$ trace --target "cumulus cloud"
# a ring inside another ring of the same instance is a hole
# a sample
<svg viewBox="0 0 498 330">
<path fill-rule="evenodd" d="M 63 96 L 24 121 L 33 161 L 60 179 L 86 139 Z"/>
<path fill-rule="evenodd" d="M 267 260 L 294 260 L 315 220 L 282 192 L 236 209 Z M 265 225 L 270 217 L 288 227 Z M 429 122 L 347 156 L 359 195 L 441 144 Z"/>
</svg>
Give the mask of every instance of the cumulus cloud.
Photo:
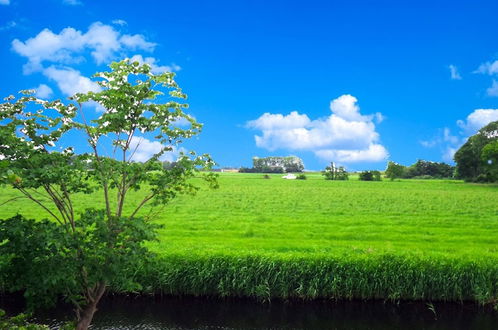
<svg viewBox="0 0 498 330">
<path fill-rule="evenodd" d="M 140 49 L 146 51 L 152 51 L 156 45 L 145 40 L 145 37 L 139 34 L 132 35 L 126 34 L 122 34 L 111 26 L 98 22 L 94 22 L 85 33 L 70 27 L 64 29 L 58 34 L 53 33 L 50 29 L 43 29 L 38 35 L 23 42 L 17 39 L 12 42 L 12 47 L 15 52 L 29 60 L 23 67 L 26 74 L 36 71 L 43 71 L 43 62 L 49 62 L 63 64 L 68 64 L 77 63 L 83 60 L 82 51 L 90 50 L 92 56 L 97 64 L 100 64 L 108 61 L 121 51 Z"/>
<path fill-rule="evenodd" d="M 459 72 L 457 67 L 454 65 L 449 65 L 448 67 L 450 71 L 450 76 L 452 80 L 461 80 L 462 78 Z"/>
<path fill-rule="evenodd" d="M 144 36 L 139 34 L 123 34 L 112 26 L 97 22 L 91 24 L 86 32 L 77 30 L 71 27 L 64 28 L 59 33 L 55 33 L 48 29 L 44 29 L 35 36 L 23 41 L 16 39 L 12 41 L 12 49 L 18 54 L 28 59 L 23 68 L 24 75 L 36 72 L 40 72 L 50 80 L 55 81 L 62 93 L 66 95 L 72 95 L 78 92 L 99 91 L 100 87 L 73 67 L 82 62 L 86 61 L 86 57 L 91 57 L 96 64 L 102 64 L 118 58 L 123 58 L 128 52 L 141 50 L 149 52 L 154 50 L 156 44 L 146 40 Z M 144 58 L 140 55 L 136 55 L 144 62 L 150 63 L 154 71 L 159 72 L 163 70 L 179 70 L 179 66 L 159 66 L 155 58 L 149 57 Z M 121 20 L 117 20 L 114 24 L 126 24 Z M 96 107 L 97 111 L 102 111 L 100 107 Z"/>
<path fill-rule="evenodd" d="M 498 60 L 497 60 L 493 62 L 488 62 L 482 63 L 479 67 L 475 72 L 476 73 L 480 73 L 484 74 L 493 75 L 498 74 Z"/>
<path fill-rule="evenodd" d="M 148 64 L 151 68 L 152 73 L 157 74 L 163 73 L 166 72 L 173 72 L 181 70 L 181 67 L 175 64 L 174 63 L 168 66 L 162 66 L 158 65 L 159 61 L 152 57 L 145 57 L 145 58 L 141 55 L 133 55 L 130 60 L 133 62 L 138 62 L 141 64 Z"/>
<path fill-rule="evenodd" d="M 315 154 L 322 159 L 327 160 L 336 161 L 340 163 L 370 162 L 377 162 L 385 160 L 388 156 L 387 150 L 383 146 L 379 144 L 370 144 L 367 149 L 363 150 L 331 150 L 329 149 L 316 151 Z"/>
<path fill-rule="evenodd" d="M 74 69 L 70 68 L 56 68 L 55 66 L 51 66 L 43 71 L 44 75 L 50 79 L 56 82 L 60 90 L 66 95 L 70 96 L 76 93 L 85 93 L 89 91 L 93 91 L 96 92 L 101 90 L 100 86 L 96 83 L 87 77 L 82 76 L 80 72 Z"/>
<path fill-rule="evenodd" d="M 45 84 L 40 84 L 39 86 L 35 88 L 36 91 L 35 96 L 39 98 L 43 98 L 44 99 L 49 98 L 53 95 L 53 91 L 50 87 Z"/>
<path fill-rule="evenodd" d="M 498 109 L 477 109 L 470 113 L 465 120 L 458 120 L 457 125 L 462 129 L 464 134 L 468 136 L 475 134 L 478 130 L 493 121 L 498 121 Z"/>
<path fill-rule="evenodd" d="M 143 137 L 133 136 L 130 143 L 131 157 L 132 161 L 140 162 L 144 162 L 150 159 L 154 155 L 160 152 L 165 146 L 157 141 L 151 141 Z M 171 162 L 177 160 L 180 153 L 186 151 L 182 148 L 176 148 L 175 146 L 171 146 L 172 150 L 164 153 L 159 159 L 162 161 L 169 161 Z"/>
<path fill-rule="evenodd" d="M 311 151 L 318 157 L 327 161 L 333 161 L 345 163 L 376 161 L 380 161 L 388 157 L 387 149 L 379 143 L 379 135 L 375 129 L 374 119 L 380 121 L 384 118 L 380 113 L 366 116 L 361 114 L 356 97 L 349 95 L 343 95 L 331 101 L 330 106 L 331 113 L 328 117 L 312 120 L 305 114 L 299 114 L 296 110 L 287 115 L 266 113 L 254 120 L 247 122 L 246 127 L 262 131 L 262 135 L 255 135 L 256 146 L 272 151 L 279 149 Z"/>
</svg>

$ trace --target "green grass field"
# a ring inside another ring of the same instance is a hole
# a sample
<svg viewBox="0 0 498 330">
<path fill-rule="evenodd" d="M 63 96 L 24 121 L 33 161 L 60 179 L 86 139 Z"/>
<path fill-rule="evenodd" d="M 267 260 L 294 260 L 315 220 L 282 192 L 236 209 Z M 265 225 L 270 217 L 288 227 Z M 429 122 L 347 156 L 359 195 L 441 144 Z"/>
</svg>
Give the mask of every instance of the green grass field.
<svg viewBox="0 0 498 330">
<path fill-rule="evenodd" d="M 308 180 L 284 180 L 273 174 L 269 180 L 258 174 L 223 173 L 220 177 L 220 190 L 203 189 L 195 196 L 182 196 L 163 209 L 153 221 L 166 225 L 159 233 L 160 240 L 149 245 L 159 256 L 157 264 L 140 270 L 137 276 L 142 276 L 146 290 L 180 294 L 201 294 L 270 297 L 415 299 L 496 301 L 498 297 L 498 186 L 470 184 L 459 181 L 427 180 L 414 180 L 371 182 L 351 181 L 326 181 L 318 174 L 308 174 Z M 0 207 L 0 217 L 7 217 L 18 212 L 30 217 L 43 217 L 43 212 L 27 201 L 17 202 Z M 93 196 L 78 196 L 81 207 L 98 207 Z M 2 200 L 14 196 L 15 192 L 3 188 Z M 130 195 L 130 205 L 140 196 Z"/>
</svg>

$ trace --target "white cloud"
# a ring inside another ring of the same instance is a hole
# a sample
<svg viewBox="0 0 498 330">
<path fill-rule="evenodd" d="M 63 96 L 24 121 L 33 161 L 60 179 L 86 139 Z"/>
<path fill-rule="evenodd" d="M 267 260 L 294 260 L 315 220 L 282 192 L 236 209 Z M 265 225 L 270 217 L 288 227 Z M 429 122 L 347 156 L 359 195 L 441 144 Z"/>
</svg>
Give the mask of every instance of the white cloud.
<svg viewBox="0 0 498 330">
<path fill-rule="evenodd" d="M 443 140 L 444 142 L 448 142 L 452 144 L 457 144 L 461 141 L 460 140 L 457 136 L 452 135 L 450 129 L 446 127 L 445 127 L 443 131 Z"/>
<path fill-rule="evenodd" d="M 66 67 L 67 68 L 57 68 L 54 66 L 50 66 L 43 71 L 43 74 L 50 79 L 56 82 L 60 90 L 66 95 L 71 96 L 77 93 L 85 93 L 89 91 L 93 91 L 96 92 L 102 90 L 98 84 L 86 77 L 82 76 L 80 72 L 74 69 Z"/>
<path fill-rule="evenodd" d="M 484 74 L 493 75 L 498 74 L 498 60 L 497 60 L 493 62 L 486 62 L 480 65 L 478 69 L 474 72 L 476 73 L 480 73 Z"/>
<path fill-rule="evenodd" d="M 367 149 L 363 150 L 319 150 L 314 153 L 319 157 L 327 161 L 335 161 L 341 163 L 370 162 L 377 162 L 385 160 L 388 156 L 388 153 L 384 146 L 377 144 L 370 144 Z"/>
<path fill-rule="evenodd" d="M 464 134 L 468 136 L 475 134 L 478 130 L 493 121 L 498 121 L 498 109 L 477 109 L 467 116 L 466 120 L 458 120 L 457 125 L 462 129 Z"/>
<path fill-rule="evenodd" d="M 72 6 L 78 5 L 82 5 L 83 3 L 79 0 L 62 0 L 62 3 L 68 5 L 74 5 Z"/>
<path fill-rule="evenodd" d="M 45 84 L 40 84 L 39 86 L 35 88 L 36 91 L 35 95 L 36 97 L 44 99 L 49 98 L 53 95 L 53 91 L 50 87 Z"/>
<path fill-rule="evenodd" d="M 147 63 L 146 64 L 150 65 L 152 73 L 157 74 L 163 73 L 166 72 L 173 72 L 181 70 L 181 67 L 175 64 L 174 63 L 169 66 L 161 66 L 157 64 L 159 61 L 152 57 L 145 57 L 145 58 L 141 55 L 135 55 L 131 57 L 130 61 L 134 62 L 138 62 L 141 64 Z"/>
<path fill-rule="evenodd" d="M 495 79 L 494 81 L 493 79 L 492 86 L 487 89 L 486 91 L 488 96 L 498 96 L 498 83 Z"/>
<path fill-rule="evenodd" d="M 379 112 L 377 112 L 376 111 L 375 116 L 376 123 L 380 124 L 382 122 L 387 118 Z"/>
<path fill-rule="evenodd" d="M 130 152 L 132 155 L 131 160 L 138 162 L 144 162 L 150 159 L 154 155 L 160 152 L 165 146 L 157 141 L 151 141 L 143 137 L 133 136 L 130 143 Z M 171 162 L 177 160 L 180 152 L 185 152 L 185 149 L 172 146 L 172 150 L 164 153 L 159 159 L 162 161 L 169 161 Z"/>
<path fill-rule="evenodd" d="M 445 127 L 440 134 L 431 140 L 420 141 L 421 145 L 427 148 L 431 148 L 437 146 L 437 145 L 446 144 L 448 143 L 454 145 L 458 144 L 461 142 L 461 138 L 457 136 L 452 135 L 451 131 L 449 128 Z"/>
<path fill-rule="evenodd" d="M 100 22 L 96 22 L 91 25 L 86 33 L 82 32 L 70 27 L 64 29 L 58 34 L 53 33 L 50 29 L 43 29 L 38 35 L 23 42 L 17 39 L 12 42 L 12 47 L 15 52 L 22 56 L 26 57 L 28 61 L 24 66 L 24 72 L 27 74 L 35 71 L 39 71 L 43 70 L 43 62 L 48 62 L 62 64 L 69 64 L 79 62 L 83 60 L 82 55 L 83 51 L 89 50 L 96 63 L 99 64 L 109 61 L 117 55 L 120 51 L 141 49 L 147 51 L 152 51 L 156 45 L 145 40 L 144 36 L 139 34 L 131 35 L 126 34 L 122 35 L 110 25 L 105 25 Z"/>
<path fill-rule="evenodd" d="M 332 114 L 325 118 L 310 120 L 308 116 L 294 111 L 287 115 L 265 113 L 257 119 L 247 122 L 246 127 L 261 130 L 262 135 L 255 135 L 256 146 L 272 151 L 280 149 L 311 151 L 324 160 L 348 163 L 370 161 L 379 161 L 385 159 L 388 155 L 387 151 L 382 145 L 378 144 L 379 136 L 375 129 L 374 118 L 380 122 L 383 118 L 382 114 L 365 116 L 361 114 L 356 98 L 350 95 L 343 95 L 329 103 Z"/>
<path fill-rule="evenodd" d="M 457 67 L 454 65 L 449 65 L 448 67 L 450 71 L 450 76 L 452 80 L 461 80 L 462 78 L 459 72 Z"/>
<path fill-rule="evenodd" d="M 5 31 L 15 28 L 18 24 L 14 21 L 8 21 L 8 22 L 1 26 L 0 27 L 0 31 Z"/>
<path fill-rule="evenodd" d="M 478 69 L 473 73 L 476 73 L 487 74 L 491 76 L 498 76 L 498 60 L 497 60 L 493 62 L 486 62 L 480 65 Z M 494 97 L 498 96 L 498 81 L 494 80 L 493 78 L 492 84 L 489 88 L 485 89 L 488 96 L 492 96 Z"/>
<path fill-rule="evenodd" d="M 437 145 L 440 141 L 441 140 L 435 139 L 431 140 L 426 140 L 420 141 L 420 144 L 425 147 L 427 148 L 431 148 Z"/>
<path fill-rule="evenodd" d="M 114 19 L 116 20 L 112 20 L 112 24 L 119 25 L 119 26 L 123 26 L 127 25 L 127 22 L 125 20 L 119 19 Z"/>
<path fill-rule="evenodd" d="M 0 0 L 0 5 L 9 5 L 10 4 L 10 0 Z"/>
<path fill-rule="evenodd" d="M 150 42 L 146 41 L 142 35 L 136 34 L 134 35 L 125 35 L 121 36 L 120 40 L 121 44 L 133 50 L 137 49 L 141 49 L 147 51 L 153 51 L 156 45 L 155 43 Z"/>
<path fill-rule="evenodd" d="M 333 113 L 342 118 L 346 120 L 355 121 L 366 121 L 371 119 L 366 116 L 362 116 L 359 111 L 359 107 L 357 104 L 357 100 L 353 95 L 345 94 L 335 99 L 330 102 L 330 108 Z"/>
<path fill-rule="evenodd" d="M 461 146 L 455 147 L 447 146 L 442 156 L 443 161 L 448 162 L 453 162 L 454 156 L 454 155 L 459 148 Z"/>
</svg>

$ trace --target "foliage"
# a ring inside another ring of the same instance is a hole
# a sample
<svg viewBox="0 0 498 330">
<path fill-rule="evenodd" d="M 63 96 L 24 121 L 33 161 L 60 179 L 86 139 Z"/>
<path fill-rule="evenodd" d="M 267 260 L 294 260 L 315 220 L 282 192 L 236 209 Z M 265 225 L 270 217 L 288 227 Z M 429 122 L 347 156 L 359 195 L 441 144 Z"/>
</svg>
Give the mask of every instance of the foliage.
<svg viewBox="0 0 498 330">
<path fill-rule="evenodd" d="M 487 181 L 495 182 L 498 181 L 498 140 L 490 142 L 483 147 L 481 154 L 481 159 L 484 163 L 483 167 L 485 172 L 488 176 Z"/>
<path fill-rule="evenodd" d="M 411 178 L 424 176 L 428 177 L 437 178 L 452 178 L 454 173 L 454 167 L 445 163 L 441 162 L 434 162 L 430 161 L 418 160 L 416 163 L 405 169 L 403 176 L 405 178 Z"/>
<path fill-rule="evenodd" d="M 296 176 L 297 181 L 298 180 L 306 180 L 307 178 L 307 176 L 303 173 L 299 174 Z"/>
<path fill-rule="evenodd" d="M 456 176 L 467 181 L 496 181 L 498 178 L 495 176 L 497 163 L 493 163 L 493 148 L 494 142 L 498 140 L 498 121 L 490 123 L 481 129 L 474 135 L 470 137 L 464 145 L 455 153 L 454 157 L 456 164 Z M 486 146 L 491 143 L 491 146 L 486 149 L 485 154 L 482 153 Z M 491 159 L 491 163 L 487 162 Z"/>
<path fill-rule="evenodd" d="M 75 223 L 74 232 L 69 235 L 65 229 L 53 221 L 27 219 L 20 215 L 0 221 L 0 241 L 4 242 L 0 247 L 0 253 L 10 259 L 4 269 L 9 290 L 13 292 L 23 290 L 30 308 L 49 306 L 53 305 L 59 296 L 63 296 L 70 302 L 78 306 L 83 303 L 81 293 L 91 288 L 96 288 L 102 280 L 110 287 L 119 291 L 126 290 L 130 292 L 141 288 L 132 273 L 149 258 L 150 254 L 142 243 L 155 238 L 155 234 L 151 227 L 143 218 L 136 217 L 132 218 L 118 217 L 112 219 L 112 224 L 106 224 L 104 210 L 86 210 Z"/>
<path fill-rule="evenodd" d="M 385 174 L 386 177 L 391 179 L 391 181 L 397 178 L 402 178 L 404 174 L 405 170 L 406 167 L 400 164 L 396 163 L 392 161 L 389 161 L 388 164 Z"/>
<path fill-rule="evenodd" d="M 322 170 L 322 175 L 324 175 L 326 180 L 348 180 L 348 174 L 343 166 L 337 167 L 335 165 L 332 161 L 329 167 L 328 165 L 323 172 Z"/>
<path fill-rule="evenodd" d="M 0 309 L 0 330 L 48 330 L 49 328 L 48 326 L 37 324 L 32 323 L 28 321 L 29 315 L 21 313 L 13 317 L 7 317 L 4 310 Z"/>
<path fill-rule="evenodd" d="M 381 174 L 379 171 L 373 170 L 375 171 L 362 171 L 359 175 L 359 180 L 362 181 L 381 181 Z"/>
<path fill-rule="evenodd" d="M 265 179 L 271 179 L 271 177 L 267 174 L 266 174 L 262 177 Z"/>
<path fill-rule="evenodd" d="M 455 168 L 452 166 L 443 162 L 436 162 L 421 160 L 417 160 L 417 162 L 407 167 L 394 162 L 390 161 L 385 172 L 385 176 L 393 180 L 396 178 L 405 178 L 409 179 L 413 178 L 424 179 L 432 179 L 453 178 L 454 176 Z"/>
<path fill-rule="evenodd" d="M 75 95 L 70 99 L 75 102 L 66 104 L 59 101 L 48 102 L 34 97 L 31 91 L 22 91 L 22 96 L 16 100 L 14 96 L 8 96 L 0 107 L 0 183 L 8 185 L 20 192 L 22 196 L 45 210 L 54 222 L 44 221 L 38 223 L 18 216 L 2 222 L 2 249 L 11 256 L 10 271 L 18 276 L 10 277 L 12 289 L 24 290 L 29 304 L 53 299 L 55 295 L 62 294 L 75 305 L 78 321 L 78 329 L 85 329 L 89 325 L 98 302 L 109 286 L 130 290 L 136 287 L 132 272 L 123 271 L 146 256 L 146 250 L 142 248 L 143 242 L 152 238 L 154 229 L 139 213 L 147 205 L 157 206 L 166 204 L 180 194 L 193 194 L 199 189 L 190 181 L 203 169 L 214 165 L 209 155 L 196 156 L 195 152 L 181 153 L 175 163 L 165 167 L 159 160 L 166 152 L 173 151 L 182 141 L 200 133 L 201 125 L 185 112 L 187 105 L 178 101 L 187 98 L 174 80 L 174 73 L 152 74 L 150 66 L 124 60 L 110 65 L 111 71 L 95 74 L 102 91 Z M 71 147 L 59 152 L 55 147 L 70 130 L 86 134 L 91 152 L 77 155 Z M 148 134 L 164 147 L 143 163 L 134 161 L 134 156 Z M 77 194 L 89 194 L 97 192 L 104 204 L 99 210 L 86 210 L 79 208 L 73 196 Z M 127 198 L 130 192 L 139 190 L 145 193 L 129 212 L 124 213 Z M 88 101 L 97 104 L 105 110 L 93 120 L 82 105 Z M 213 187 L 217 186 L 214 173 L 205 173 L 203 177 Z M 178 128 L 177 122 L 181 119 L 186 120 L 191 126 Z M 32 262 L 42 268 L 29 269 L 26 262 Z"/>
<path fill-rule="evenodd" d="M 301 159 L 295 156 L 290 156 L 288 157 L 267 157 L 263 158 L 255 157 L 253 159 L 253 168 L 256 173 L 267 173 L 302 172 L 304 169 L 304 165 Z"/>
</svg>

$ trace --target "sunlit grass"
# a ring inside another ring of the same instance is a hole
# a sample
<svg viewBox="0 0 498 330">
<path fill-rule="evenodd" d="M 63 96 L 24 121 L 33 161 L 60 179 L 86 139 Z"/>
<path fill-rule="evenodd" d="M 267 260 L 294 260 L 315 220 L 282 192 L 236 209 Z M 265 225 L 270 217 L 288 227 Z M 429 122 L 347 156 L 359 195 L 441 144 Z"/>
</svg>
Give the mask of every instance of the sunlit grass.
<svg viewBox="0 0 498 330">
<path fill-rule="evenodd" d="M 196 196 L 181 196 L 162 209 L 153 221 L 166 225 L 159 233 L 159 241 L 150 243 L 151 249 L 159 254 L 162 262 L 144 275 L 152 290 L 161 290 L 173 293 L 244 295 L 264 297 L 274 296 L 392 298 L 426 299 L 433 298 L 453 300 L 470 299 L 489 301 L 498 297 L 498 186 L 470 184 L 459 181 L 429 180 L 411 180 L 374 182 L 348 181 L 326 181 L 318 174 L 307 174 L 308 180 L 284 180 L 273 174 L 269 180 L 258 174 L 225 174 L 220 175 L 220 190 L 210 190 L 203 187 Z M 42 217 L 44 212 L 27 201 L 19 201 L 0 207 L 0 218 L 20 212 L 29 217 Z M 97 196 L 77 196 L 79 208 L 98 207 Z M 141 192 L 130 194 L 128 212 L 138 202 Z M 14 196 L 15 192 L 4 188 L 2 192 L 2 200 Z"/>
</svg>

